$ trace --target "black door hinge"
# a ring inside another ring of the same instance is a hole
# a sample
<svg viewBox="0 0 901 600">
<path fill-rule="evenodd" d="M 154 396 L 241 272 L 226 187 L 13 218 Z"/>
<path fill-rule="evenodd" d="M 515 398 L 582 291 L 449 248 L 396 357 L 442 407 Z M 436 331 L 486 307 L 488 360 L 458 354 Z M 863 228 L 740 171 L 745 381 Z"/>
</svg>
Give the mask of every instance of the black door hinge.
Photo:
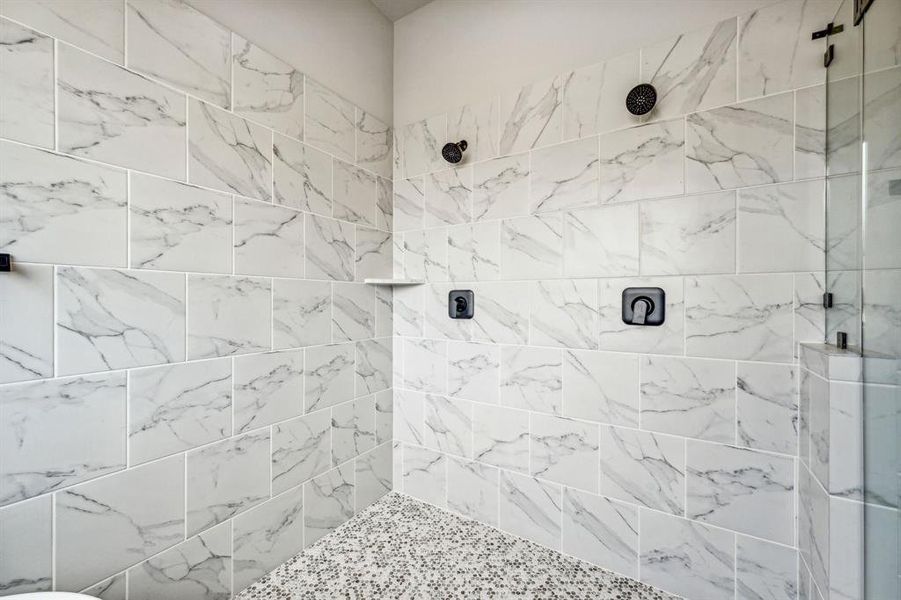
<svg viewBox="0 0 901 600">
<path fill-rule="evenodd" d="M 824 29 L 816 31 L 812 33 L 812 40 L 820 39 L 829 35 L 834 35 L 843 32 L 843 24 L 836 25 L 830 22 Z"/>
<path fill-rule="evenodd" d="M 834 45 L 830 44 L 824 54 L 823 60 L 823 64 L 824 68 L 828 68 L 831 64 L 834 58 Z"/>
<path fill-rule="evenodd" d="M 823 307 L 827 309 L 833 307 L 833 294 L 828 292 L 823 294 L 822 303 Z"/>
</svg>

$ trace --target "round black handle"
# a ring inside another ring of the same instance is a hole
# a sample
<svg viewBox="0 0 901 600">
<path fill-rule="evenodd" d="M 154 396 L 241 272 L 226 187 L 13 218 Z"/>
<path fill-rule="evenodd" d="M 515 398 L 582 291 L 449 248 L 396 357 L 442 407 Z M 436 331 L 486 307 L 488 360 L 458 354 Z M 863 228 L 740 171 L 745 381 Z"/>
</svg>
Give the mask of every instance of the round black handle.
<svg viewBox="0 0 901 600">
<path fill-rule="evenodd" d="M 647 303 L 647 309 L 646 314 L 650 314 L 654 312 L 655 305 L 653 301 L 649 297 L 645 296 L 640 296 L 634 299 L 631 306 L 634 313 L 636 305 L 640 302 L 644 302 Z"/>
<path fill-rule="evenodd" d="M 466 311 L 468 306 L 467 300 L 463 296 L 459 296 L 455 298 L 456 310 L 457 313 L 462 313 Z"/>
</svg>

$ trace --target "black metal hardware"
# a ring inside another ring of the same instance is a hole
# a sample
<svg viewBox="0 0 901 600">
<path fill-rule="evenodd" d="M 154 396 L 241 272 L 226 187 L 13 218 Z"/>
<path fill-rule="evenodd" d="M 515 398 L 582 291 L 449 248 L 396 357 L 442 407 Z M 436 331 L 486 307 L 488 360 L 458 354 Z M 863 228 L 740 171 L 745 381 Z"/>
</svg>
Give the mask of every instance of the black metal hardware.
<svg viewBox="0 0 901 600">
<path fill-rule="evenodd" d="M 830 44 L 827 49 L 824 55 L 823 63 L 825 68 L 829 67 L 834 58 L 834 45 Z"/>
<path fill-rule="evenodd" d="M 854 0 L 854 25 L 857 26 L 862 20 L 866 12 L 870 7 L 873 4 L 874 0 Z"/>
<path fill-rule="evenodd" d="M 455 319 L 469 319 L 473 318 L 474 312 L 474 294 L 472 290 L 453 290 L 449 293 L 448 300 L 448 313 L 450 318 Z"/>
<path fill-rule="evenodd" d="M 11 255 L 6 253 L 0 253 L 0 272 L 10 272 L 12 269 L 12 262 Z"/>
<path fill-rule="evenodd" d="M 840 349 L 847 349 L 848 345 L 847 334 L 846 332 L 838 331 L 836 334 L 836 347 Z"/>
<path fill-rule="evenodd" d="M 663 289 L 658 287 L 635 287 L 624 289 L 622 293 L 622 319 L 624 323 L 631 325 L 661 326 L 665 319 L 665 293 Z"/>
<path fill-rule="evenodd" d="M 812 33 L 812 40 L 819 39 L 830 35 L 834 35 L 843 32 L 843 24 L 836 25 L 830 22 L 824 29 L 816 31 Z"/>
<path fill-rule="evenodd" d="M 828 292 L 823 294 L 822 300 L 822 304 L 824 308 L 828 309 L 833 307 L 833 294 Z"/>
</svg>

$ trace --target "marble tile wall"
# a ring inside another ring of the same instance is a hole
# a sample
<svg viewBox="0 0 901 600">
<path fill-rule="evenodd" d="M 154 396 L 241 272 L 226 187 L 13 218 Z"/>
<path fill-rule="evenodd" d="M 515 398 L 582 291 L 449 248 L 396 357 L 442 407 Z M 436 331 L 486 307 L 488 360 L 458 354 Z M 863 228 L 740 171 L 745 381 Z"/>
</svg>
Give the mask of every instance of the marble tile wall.
<svg viewBox="0 0 901 600">
<path fill-rule="evenodd" d="M 415 123 L 401 124 L 395 171 L 395 275 L 425 279 L 425 285 L 395 290 L 395 348 L 395 489 L 690 599 L 796 598 L 799 590 L 797 510 L 800 414 L 798 344 L 826 336 L 821 299 L 825 277 L 825 134 L 823 44 L 809 40 L 814 23 L 828 23 L 839 3 L 790 0 L 533 83 Z M 662 327 L 635 327 L 621 322 L 621 291 L 632 286 L 660 286 L 667 292 L 666 321 Z M 660 106 L 644 121 L 628 115 L 622 104 L 626 91 L 640 81 L 651 81 L 660 93 Z M 475 291 L 475 315 L 471 322 L 447 318 L 447 292 L 455 288 Z M 440 146 L 461 136 L 477 144 L 455 168 L 441 161 Z M 457 183 L 453 194 L 435 195 L 435 181 Z"/>
<path fill-rule="evenodd" d="M 3 0 L 0 9 L 0 251 L 13 254 L 15 269 L 0 279 L 0 595 L 46 590 L 79 591 L 107 600 L 226 600 L 392 489 L 392 292 L 364 284 L 363 278 L 391 276 L 392 267 L 392 127 L 179 0 Z M 449 179 L 431 193 L 453 196 L 469 192 Z"/>
</svg>

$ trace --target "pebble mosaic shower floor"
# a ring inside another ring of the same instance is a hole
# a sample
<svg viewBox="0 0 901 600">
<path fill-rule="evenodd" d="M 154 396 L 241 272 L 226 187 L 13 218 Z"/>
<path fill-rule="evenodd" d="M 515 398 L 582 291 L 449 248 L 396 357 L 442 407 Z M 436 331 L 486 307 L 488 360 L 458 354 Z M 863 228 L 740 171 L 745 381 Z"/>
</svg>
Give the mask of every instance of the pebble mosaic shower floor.
<svg viewBox="0 0 901 600">
<path fill-rule="evenodd" d="M 391 493 L 303 552 L 293 558 L 239 595 L 236 600 L 277 600 L 317 598 L 381 599 L 386 598 L 421 599 L 525 598 L 540 599 L 657 600 L 676 598 L 631 579 L 623 577 L 397 493 Z"/>
</svg>

